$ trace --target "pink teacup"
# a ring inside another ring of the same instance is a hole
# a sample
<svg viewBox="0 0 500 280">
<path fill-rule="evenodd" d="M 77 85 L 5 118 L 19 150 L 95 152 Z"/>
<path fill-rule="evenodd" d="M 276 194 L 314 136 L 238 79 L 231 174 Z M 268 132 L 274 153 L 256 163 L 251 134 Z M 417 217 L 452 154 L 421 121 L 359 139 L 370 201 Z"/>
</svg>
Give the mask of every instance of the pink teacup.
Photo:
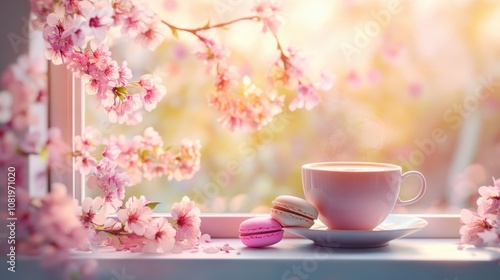
<svg viewBox="0 0 500 280">
<path fill-rule="evenodd" d="M 392 211 L 395 206 L 407 205 L 417 202 L 424 194 L 426 187 L 425 177 L 417 171 L 409 171 L 403 174 L 401 166 L 383 163 L 361 162 L 319 162 L 302 165 L 302 178 L 303 188 L 306 199 L 318 209 L 320 220 L 331 229 L 340 230 L 371 230 L 381 223 Z M 417 196 L 409 200 L 403 201 L 399 199 L 399 194 L 402 180 L 411 175 L 417 176 L 420 180 L 420 191 Z"/>
</svg>

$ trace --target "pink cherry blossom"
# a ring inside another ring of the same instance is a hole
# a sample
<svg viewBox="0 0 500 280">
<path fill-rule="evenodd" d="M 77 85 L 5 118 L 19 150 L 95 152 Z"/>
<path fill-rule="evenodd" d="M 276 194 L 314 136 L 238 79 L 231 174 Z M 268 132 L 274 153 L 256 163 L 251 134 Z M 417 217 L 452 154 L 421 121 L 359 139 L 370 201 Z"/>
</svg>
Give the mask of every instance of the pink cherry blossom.
<svg viewBox="0 0 500 280">
<path fill-rule="evenodd" d="M 263 23 L 263 27 L 262 32 L 269 30 L 274 34 L 276 34 L 278 29 L 284 22 L 283 18 L 278 13 L 282 10 L 281 5 L 277 4 L 274 0 L 261 0 L 256 3 L 252 10 L 259 16 Z"/>
<path fill-rule="evenodd" d="M 288 47 L 286 51 L 288 55 L 287 59 L 283 62 L 281 56 L 276 64 L 284 68 L 285 71 L 284 76 L 284 81 L 285 85 L 292 88 L 297 86 L 303 81 L 305 77 L 305 73 L 306 73 L 309 66 L 308 61 L 299 49 L 291 47 Z"/>
<path fill-rule="evenodd" d="M 113 13 L 114 25 L 116 26 L 123 25 L 123 22 L 124 16 L 128 15 L 133 7 L 135 7 L 134 2 L 133 4 L 131 0 L 114 0 L 112 3 Z"/>
<path fill-rule="evenodd" d="M 100 78 L 101 80 L 107 82 L 108 87 L 109 86 L 116 86 L 118 78 L 120 78 L 120 69 L 117 62 L 113 60 L 109 61 L 103 68 L 104 69 L 100 69 L 101 71 L 97 72 L 101 75 Z"/>
<path fill-rule="evenodd" d="M 202 32 L 198 32 L 197 35 L 200 40 L 199 43 L 199 49 L 195 53 L 197 58 L 203 61 L 207 64 L 207 69 L 209 70 L 219 63 L 225 62 L 230 55 L 230 52 L 224 45 L 218 44 L 212 39 L 206 38 Z"/>
<path fill-rule="evenodd" d="M 130 68 L 128 68 L 128 64 L 127 61 L 123 61 L 118 70 L 118 76 L 116 80 L 116 86 L 123 86 L 127 85 L 128 81 L 132 78 L 132 73 Z"/>
<path fill-rule="evenodd" d="M 97 71 L 101 71 L 105 69 L 108 65 L 110 63 L 113 61 L 111 57 L 111 53 L 107 44 L 104 44 L 94 49 L 89 49 L 89 50 L 85 52 L 89 65 L 90 66 L 95 67 Z M 97 77 L 95 78 L 99 78 L 101 77 Z"/>
<path fill-rule="evenodd" d="M 114 96 L 108 96 L 108 92 L 106 88 L 103 88 L 103 84 L 102 84 L 100 79 L 96 78 L 94 78 L 90 75 L 86 74 L 82 76 L 82 81 L 85 85 L 85 89 L 88 95 L 97 95 L 100 100 L 108 98 L 113 102 Z"/>
<path fill-rule="evenodd" d="M 33 26 L 37 28 L 42 28 L 46 22 L 47 16 L 53 11 L 54 7 L 55 1 L 51 0 L 30 0 L 30 4 L 31 12 L 34 16 L 34 18 L 32 21 Z"/>
<path fill-rule="evenodd" d="M 63 63 L 65 59 L 73 50 L 74 43 L 72 37 L 71 32 L 66 31 L 72 27 L 65 24 L 69 23 L 63 19 L 65 18 L 59 18 L 56 14 L 52 13 L 47 16 L 47 24 L 43 30 L 43 36 L 45 40 L 46 44 L 46 50 L 45 55 L 47 59 L 51 60 L 54 64 L 58 65 Z"/>
<path fill-rule="evenodd" d="M 102 156 L 110 159 L 111 160 L 116 160 L 121 152 L 119 147 L 117 145 L 113 144 L 110 144 L 106 146 L 104 152 L 103 150 Z"/>
<path fill-rule="evenodd" d="M 113 9 L 110 2 L 106 0 L 101 0 L 92 2 L 86 1 L 81 1 L 79 4 L 80 11 L 85 20 L 82 25 L 82 31 L 88 36 L 92 36 L 95 43 L 99 45 L 104 41 L 107 36 L 106 34 L 111 26 L 114 22 L 113 15 Z"/>
<path fill-rule="evenodd" d="M 260 88 L 253 84 L 249 77 L 245 76 L 243 79 L 243 96 L 236 96 L 227 89 L 223 91 L 218 91 L 209 97 L 209 104 L 218 110 L 220 116 L 218 120 L 222 126 L 227 128 L 232 131 L 239 128 L 245 130 L 254 131 L 269 123 L 275 115 L 281 112 L 284 102 L 284 95 L 278 95 L 275 91 L 265 92 Z"/>
<path fill-rule="evenodd" d="M 83 201 L 81 208 L 82 208 L 81 217 L 83 223 L 86 227 L 93 228 L 97 226 L 101 226 L 105 223 L 107 216 L 109 213 L 109 209 L 103 198 L 99 196 L 93 199 L 87 196 Z"/>
<path fill-rule="evenodd" d="M 47 85 L 47 74 L 46 76 L 47 68 L 46 61 L 42 59 L 38 58 L 33 58 L 26 54 L 23 54 L 17 58 L 16 62 L 9 67 L 6 71 L 8 72 L 12 72 L 12 80 L 9 81 L 5 80 L 2 81 L 5 87 L 9 89 L 11 84 L 16 82 L 16 81 L 24 85 L 24 89 L 32 91 L 34 96 L 37 97 L 41 94 L 41 91 L 45 92 Z M 35 98 L 34 101 L 38 99 L 39 98 Z"/>
<path fill-rule="evenodd" d="M 162 249 L 163 252 L 170 252 L 174 246 L 175 242 L 176 231 L 168 221 L 166 218 L 156 218 L 151 220 L 143 236 L 148 239 L 144 248 L 146 252 L 152 253 L 156 253 L 158 248 Z"/>
<path fill-rule="evenodd" d="M 75 49 L 80 50 L 85 49 L 89 39 L 86 31 L 84 25 L 85 21 L 83 17 L 79 16 L 67 16 L 65 19 L 67 27 L 66 33 L 70 35 L 75 48 Z M 71 59 L 72 56 L 75 52 L 67 54 L 67 58 Z"/>
<path fill-rule="evenodd" d="M 219 62 L 217 65 L 217 74 L 216 76 L 214 85 L 217 91 L 215 92 L 224 92 L 229 91 L 233 88 L 237 86 L 237 80 L 238 76 L 236 67 L 232 66 L 228 66 L 227 64 L 223 62 Z M 211 103 L 218 103 L 215 101 L 208 101 Z"/>
<path fill-rule="evenodd" d="M 148 17 L 144 18 L 139 25 L 139 32 L 135 38 L 136 41 L 143 46 L 148 48 L 150 50 L 155 50 L 161 43 L 164 39 L 168 31 L 166 26 L 162 23 L 160 17 L 154 14 Z"/>
<path fill-rule="evenodd" d="M 200 212 L 200 208 L 196 207 L 194 202 L 190 200 L 187 196 L 184 196 L 180 203 L 175 203 L 172 207 L 171 214 L 174 221 L 174 227 L 176 231 L 175 240 L 179 242 L 185 241 L 189 246 L 194 246 L 198 243 L 198 239 L 201 235 L 200 228 L 201 221 L 199 216 Z"/>
<path fill-rule="evenodd" d="M 111 54 L 107 51 L 107 47 L 102 47 L 93 52 L 86 52 L 88 64 L 86 67 L 88 69 L 83 77 L 86 84 L 86 89 L 89 94 L 96 95 L 103 105 L 104 106 L 108 106 L 113 103 L 116 96 L 114 87 L 118 85 L 120 76 L 120 69 L 116 61 L 112 60 L 109 56 Z"/>
<path fill-rule="evenodd" d="M 326 91 L 332 88 L 333 82 L 333 78 L 329 75 L 322 73 L 320 81 L 312 84 L 304 84 L 300 82 L 298 87 L 296 96 L 289 105 L 289 108 L 292 112 L 298 108 L 305 108 L 306 110 L 310 110 L 317 106 L 321 100 L 318 90 Z"/>
<path fill-rule="evenodd" d="M 87 73 L 88 71 L 89 62 L 86 53 L 76 52 L 72 52 L 74 53 L 70 53 L 67 57 L 67 66 L 69 70 L 75 74 L 75 76 L 79 78 L 82 77 L 83 73 Z M 95 86 L 93 85 L 89 85 L 91 86 L 86 86 L 88 92 L 92 91 Z M 86 75 L 86 83 L 90 80 L 91 80 L 90 76 Z"/>
<path fill-rule="evenodd" d="M 175 172 L 174 177 L 177 181 L 186 180 L 191 178 L 200 170 L 200 166 L 201 152 L 200 154 L 201 145 L 198 140 L 194 141 L 189 139 L 183 139 L 180 144 L 180 150 L 176 158 L 178 159 L 178 166 Z"/>
<path fill-rule="evenodd" d="M 106 106 L 105 108 L 108 113 L 108 118 L 111 123 L 119 123 L 121 124 L 126 123 L 130 125 L 137 124 L 134 120 L 135 113 L 142 107 L 143 103 L 140 96 L 137 94 L 132 95 L 128 95 L 122 100 L 117 100 L 110 106 Z"/>
<path fill-rule="evenodd" d="M 145 129 L 145 130 L 142 137 L 138 137 L 134 138 L 134 142 L 135 140 L 140 145 L 142 149 L 147 150 L 153 153 L 156 153 L 162 148 L 163 144 L 163 140 L 160 135 L 157 131 L 155 131 L 153 127 L 149 127 Z"/>
<path fill-rule="evenodd" d="M 167 170 L 167 166 L 165 164 L 148 161 L 143 162 L 143 175 L 145 179 L 150 180 L 151 180 L 155 178 L 161 177 L 166 174 Z"/>
<path fill-rule="evenodd" d="M 499 247 L 500 245 L 500 227 L 494 227 L 494 228 L 480 232 L 477 234 L 483 241 L 484 246 L 487 247 Z"/>
<path fill-rule="evenodd" d="M 477 214 L 466 209 L 462 209 L 460 213 L 462 223 L 466 224 L 460 228 L 461 240 L 462 244 L 469 244 L 477 246 L 484 246 L 484 241 L 478 234 L 486 230 L 490 230 L 492 227 L 490 223 L 484 218 Z"/>
<path fill-rule="evenodd" d="M 88 153 L 88 152 L 84 151 L 75 157 L 75 164 L 74 168 L 79 171 L 80 171 L 82 175 L 88 175 L 92 173 L 97 165 L 97 160 Z M 89 187 L 93 186 L 92 183 Z"/>
<path fill-rule="evenodd" d="M 478 233 L 477 235 L 483 240 L 484 244 L 484 246 L 495 247 L 500 247 L 500 215 L 496 215 L 496 217 L 490 221 L 492 225 L 491 229 L 486 229 L 483 231 Z"/>
<path fill-rule="evenodd" d="M 303 108 L 310 110 L 319 104 L 321 99 L 318 91 L 327 91 L 331 89 L 333 85 L 333 76 L 323 72 L 319 81 L 313 82 L 304 74 L 308 72 L 308 65 L 307 60 L 298 49 L 289 47 L 286 52 L 281 49 L 280 55 L 276 60 L 271 74 L 269 77 L 269 83 L 275 87 L 278 82 L 282 82 L 285 86 L 297 92 L 297 94 L 288 106 L 291 111 L 293 111 L 299 108 Z"/>
<path fill-rule="evenodd" d="M 84 132 L 80 135 L 75 136 L 74 140 L 75 144 L 75 148 L 77 151 L 84 152 L 93 152 L 96 150 L 96 146 L 100 145 L 101 143 L 102 136 L 100 131 L 90 126 L 85 128 Z"/>
<path fill-rule="evenodd" d="M 129 175 L 125 172 L 120 172 L 120 170 L 117 170 L 115 162 L 104 156 L 93 170 L 89 179 L 88 186 L 91 188 L 99 187 L 103 192 L 106 201 L 110 203 L 116 207 L 118 201 L 123 201 L 125 194 L 125 188 L 130 186 L 130 179 Z"/>
<path fill-rule="evenodd" d="M 34 117 L 31 108 L 32 104 L 45 102 L 47 89 L 46 76 L 46 66 L 42 60 L 30 58 L 28 55 L 24 54 L 19 57 L 15 63 L 9 65 L 6 70 L 2 73 L 1 80 L 5 91 L 2 95 L 2 101 L 0 108 L 5 108 L 0 110 L 0 114 L 5 114 L 5 123 L 14 130 L 24 130 L 31 124 L 35 124 L 38 119 Z M 3 106 L 9 105 L 8 109 Z"/>
<path fill-rule="evenodd" d="M 480 195 L 477 201 L 477 205 L 483 207 L 485 213 L 488 214 L 500 215 L 500 179 L 494 181 L 494 186 L 484 186 L 480 187 L 478 191 Z"/>
<path fill-rule="evenodd" d="M 310 110 L 314 107 L 318 105 L 320 102 L 320 97 L 314 85 L 302 85 L 302 84 L 298 87 L 298 91 L 297 95 L 294 99 L 289 105 L 289 110 L 294 111 L 298 108 L 305 108 L 306 110 Z"/>
<path fill-rule="evenodd" d="M 157 103 L 166 95 L 166 88 L 161 83 L 161 79 L 154 77 L 150 75 L 145 75 L 140 78 L 139 84 L 142 88 L 141 98 L 144 104 L 144 108 L 149 112 L 156 108 Z"/>
<path fill-rule="evenodd" d="M 113 4 L 114 8 L 114 12 L 115 23 L 121 24 L 122 28 L 122 33 L 127 34 L 131 38 L 135 38 L 140 32 L 141 28 L 142 20 L 150 15 L 152 13 L 143 5 L 133 5 L 130 0 L 118 0 Z"/>
<path fill-rule="evenodd" d="M 80 5 L 79 5 L 82 0 L 62 0 L 60 1 L 65 10 L 67 14 L 79 14 L 81 13 L 80 9 Z M 92 1 L 94 0 L 89 0 Z"/>
<path fill-rule="evenodd" d="M 138 199 L 135 197 L 131 197 L 127 202 L 124 209 L 119 210 L 117 213 L 119 220 L 125 224 L 125 230 L 132 233 L 136 234 L 140 236 L 144 235 L 148 222 L 151 217 L 153 210 L 147 206 L 147 201 L 144 199 Z"/>
<path fill-rule="evenodd" d="M 129 175 L 131 180 L 131 184 L 136 184 L 141 182 L 143 177 L 141 170 L 142 166 L 142 162 L 137 151 L 139 149 L 139 145 L 134 141 L 130 141 L 122 135 L 119 137 L 115 137 L 113 136 L 108 140 L 110 144 L 108 145 L 115 145 L 121 150 L 116 160 L 117 165 L 126 170 Z"/>
</svg>

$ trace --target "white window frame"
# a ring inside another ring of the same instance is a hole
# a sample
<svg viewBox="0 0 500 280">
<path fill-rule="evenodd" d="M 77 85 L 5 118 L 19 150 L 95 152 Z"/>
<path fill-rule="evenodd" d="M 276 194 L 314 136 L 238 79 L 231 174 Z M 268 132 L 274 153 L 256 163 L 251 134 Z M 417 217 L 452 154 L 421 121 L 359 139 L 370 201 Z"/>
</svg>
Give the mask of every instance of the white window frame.
<svg viewBox="0 0 500 280">
<path fill-rule="evenodd" d="M 74 139 L 76 135 L 81 135 L 84 127 L 85 114 L 84 105 L 85 100 L 84 89 L 80 80 L 64 65 L 55 65 L 49 61 L 48 74 L 48 92 L 49 100 L 48 104 L 49 108 L 49 127 L 56 127 L 60 129 L 63 142 L 67 142 L 73 151 L 74 149 Z M 57 182 L 63 183 L 68 189 L 68 194 L 80 202 L 85 198 L 84 178 L 79 172 L 75 172 L 74 166 L 75 162 L 74 158 L 70 158 L 64 162 L 57 164 L 49 173 L 49 184 Z"/>
<path fill-rule="evenodd" d="M 59 127 L 61 131 L 63 139 L 72 147 L 74 147 L 74 136 L 82 134 L 84 128 L 85 112 L 85 91 L 80 79 L 76 78 L 65 66 L 57 66 L 49 63 L 49 76 L 48 80 L 49 88 L 49 125 Z M 243 213 L 239 214 L 217 213 L 203 213 L 201 216 L 201 232 L 210 234 L 214 238 L 236 238 L 238 235 L 238 226 L 244 220 L 251 217 L 265 215 L 262 214 Z M 408 216 L 420 217 L 428 221 L 428 225 L 420 231 L 411 235 L 410 238 L 459 238 L 460 218 L 458 214 L 408 214 Z M 52 171 L 49 177 L 50 183 L 56 182 L 63 182 L 68 188 L 68 193 L 80 202 L 85 198 L 84 178 L 79 173 L 74 171 L 74 159 L 71 159 L 67 165 Z M 157 216 L 169 216 L 169 213 L 158 213 Z"/>
</svg>

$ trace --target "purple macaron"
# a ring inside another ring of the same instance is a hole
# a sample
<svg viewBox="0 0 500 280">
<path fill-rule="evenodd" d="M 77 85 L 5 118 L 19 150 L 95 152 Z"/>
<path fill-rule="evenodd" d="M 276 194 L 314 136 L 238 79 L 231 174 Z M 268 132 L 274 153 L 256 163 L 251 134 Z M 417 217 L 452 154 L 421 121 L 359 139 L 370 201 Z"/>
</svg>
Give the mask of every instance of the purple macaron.
<svg viewBox="0 0 500 280">
<path fill-rule="evenodd" d="M 239 237 L 243 244 L 249 247 L 263 247 L 272 245 L 277 243 L 282 240 L 283 236 L 283 230 L 281 224 L 270 217 L 256 217 L 245 220 L 241 223 L 239 229 Z"/>
</svg>

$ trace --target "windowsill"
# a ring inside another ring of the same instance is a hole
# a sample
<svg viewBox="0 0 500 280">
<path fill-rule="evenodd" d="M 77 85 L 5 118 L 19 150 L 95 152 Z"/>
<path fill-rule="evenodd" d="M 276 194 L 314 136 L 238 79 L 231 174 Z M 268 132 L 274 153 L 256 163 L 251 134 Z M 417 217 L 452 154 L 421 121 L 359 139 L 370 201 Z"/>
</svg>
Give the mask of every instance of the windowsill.
<svg viewBox="0 0 500 280">
<path fill-rule="evenodd" d="M 118 252 L 111 248 L 104 248 L 96 253 L 76 252 L 74 258 L 93 258 L 98 260 L 98 279 L 110 280 L 141 279 L 346 279 L 438 279 L 443 280 L 486 279 L 497 279 L 500 272 L 500 251 L 493 249 L 466 248 L 462 250 L 457 249 L 458 239 L 430 239 L 404 238 L 392 241 L 386 247 L 366 249 L 329 249 L 326 255 L 324 248 L 313 245 L 311 241 L 304 239 L 285 239 L 274 246 L 262 249 L 254 249 L 243 246 L 238 239 L 215 239 L 210 243 L 202 246 L 221 246 L 227 243 L 235 249 L 227 253 L 222 251 L 214 254 L 204 253 L 201 249 L 197 252 L 185 251 L 179 254 L 148 254 L 124 252 Z M 18 261 L 16 276 L 20 276 L 24 279 L 42 279 L 43 272 L 34 258 L 23 258 Z"/>
</svg>

